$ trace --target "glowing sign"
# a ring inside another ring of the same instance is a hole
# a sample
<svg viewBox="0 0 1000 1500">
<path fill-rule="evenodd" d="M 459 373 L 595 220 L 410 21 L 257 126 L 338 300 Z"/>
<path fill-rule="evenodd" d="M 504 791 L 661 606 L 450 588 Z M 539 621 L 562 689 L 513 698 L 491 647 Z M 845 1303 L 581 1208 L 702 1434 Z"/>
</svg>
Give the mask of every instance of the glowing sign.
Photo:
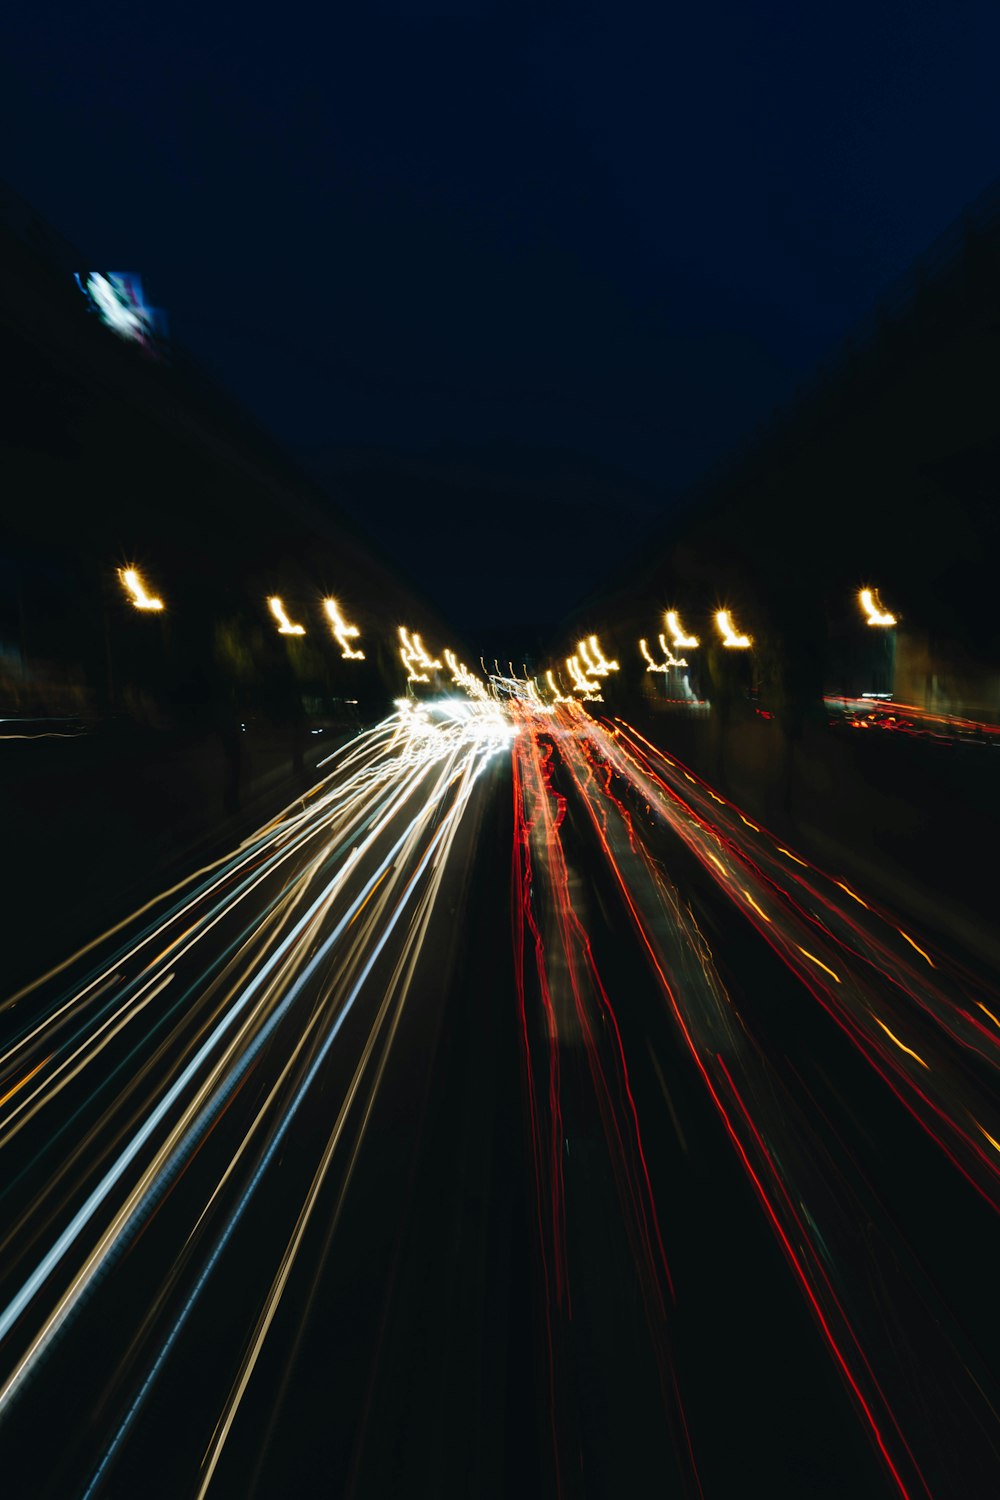
<svg viewBox="0 0 1000 1500">
<path fill-rule="evenodd" d="M 140 277 L 131 273 L 115 272 L 86 272 L 75 276 L 78 285 L 103 323 L 120 337 L 152 349 L 162 336 L 164 321 L 161 311 L 145 304 Z"/>
</svg>

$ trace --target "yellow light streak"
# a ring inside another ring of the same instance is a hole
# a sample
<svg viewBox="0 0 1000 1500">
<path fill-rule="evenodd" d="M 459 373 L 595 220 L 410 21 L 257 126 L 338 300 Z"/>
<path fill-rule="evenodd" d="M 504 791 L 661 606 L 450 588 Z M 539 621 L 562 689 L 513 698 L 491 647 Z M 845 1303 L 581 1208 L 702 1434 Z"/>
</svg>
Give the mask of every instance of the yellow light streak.
<svg viewBox="0 0 1000 1500">
<path fill-rule="evenodd" d="M 835 879 L 834 883 L 841 889 L 845 891 L 849 896 L 868 910 L 871 909 L 866 902 L 845 884 Z"/>
<path fill-rule="evenodd" d="M 327 1028 L 322 1047 L 332 1046 L 331 1007 L 310 1002 L 310 994 L 325 996 L 331 976 L 346 976 L 336 998 L 347 1009 L 361 991 L 369 952 L 374 960 L 398 920 L 404 938 L 395 973 L 408 975 L 424 942 L 440 883 L 481 766 L 508 744 L 513 728 L 498 707 L 445 702 L 422 714 L 415 708 L 391 717 L 352 746 L 335 753 L 341 769 L 307 810 L 296 800 L 267 840 L 258 831 L 233 854 L 175 888 L 187 893 L 149 929 L 141 925 L 134 944 L 40 1024 L 68 1028 L 73 1034 L 58 1037 L 63 1060 L 49 1078 L 54 1052 L 36 1069 L 24 1048 L 38 1046 L 32 1033 L 15 1043 L 21 1066 L 3 1066 L 0 1089 L 21 1124 L 53 1101 L 70 1081 L 95 1062 L 175 978 L 163 963 L 206 943 L 205 976 L 190 1010 L 203 1005 L 175 1068 L 171 1051 L 169 1089 L 157 1088 L 141 1111 L 123 1094 L 123 1132 L 96 1166 L 100 1179 L 61 1242 L 46 1254 L 17 1294 L 24 1303 L 66 1263 L 55 1295 L 1 1384 L 2 1406 L 37 1362 L 56 1330 L 65 1325 L 96 1276 L 102 1275 L 143 1222 L 181 1159 L 192 1160 L 200 1146 L 194 1123 L 223 1115 L 241 1064 L 268 1014 L 276 1020 L 304 997 L 302 1024 L 293 1028 L 293 1051 L 247 1131 L 202 1213 L 206 1215 L 241 1158 L 274 1123 L 276 1109 L 294 1111 L 305 1096 L 306 1079 L 289 1103 L 286 1080 L 301 1078 L 301 1058 Z M 259 888 L 268 890 L 276 870 L 291 868 L 292 876 L 272 914 L 266 898 L 263 917 L 216 983 L 217 946 L 210 933 Z M 89 1010 L 89 1002 L 120 981 L 124 987 L 109 1010 Z M 315 992 L 306 989 L 326 948 L 334 945 Z M 342 936 L 330 931 L 333 908 L 345 919 Z M 359 1063 L 355 1088 L 366 1082 L 368 1053 Z M 0 1313 L 10 1327 L 20 1311 L 6 1307 Z M 331 872 L 330 850 L 348 851 Z M 415 891 L 417 924 L 405 904 Z M 82 1159 L 84 1139 L 67 1160 Z M 7 1119 L 1 1129 L 9 1140 L 14 1121 Z M 342 1112 L 346 1118 L 354 1095 L 346 1096 Z M 383 1040 L 373 1029 L 372 1050 Z M 134 1078 L 148 1076 L 148 1062 Z"/>
<path fill-rule="evenodd" d="M 442 664 L 440 660 L 430 657 L 424 646 L 420 635 L 416 632 L 409 632 L 404 626 L 400 626 L 398 632 L 401 643 L 400 655 L 407 672 L 407 682 L 430 683 L 429 671 L 440 669 Z"/>
<path fill-rule="evenodd" d="M 38 1073 L 51 1059 L 51 1055 L 43 1059 L 4 1094 L 0 1098 L 0 1108 L 4 1105 Z"/>
<path fill-rule="evenodd" d="M 306 633 L 303 625 L 290 622 L 280 596 L 270 596 L 267 601 L 272 614 L 278 622 L 278 633 L 282 635 L 302 636 Z"/>
<path fill-rule="evenodd" d="M 879 626 L 884 627 L 893 626 L 897 623 L 896 617 L 884 609 L 878 597 L 877 590 L 864 588 L 859 591 L 859 601 L 866 618 L 866 623 L 870 626 Z"/>
<path fill-rule="evenodd" d="M 663 633 L 661 631 L 658 636 L 659 643 L 664 653 L 667 666 L 680 667 L 686 667 L 688 664 L 687 659 L 674 657 L 670 648 L 667 644 Z"/>
<path fill-rule="evenodd" d="M 585 640 L 580 640 L 577 645 L 577 654 L 587 675 L 597 675 L 599 670 L 595 661 L 591 661 L 588 644 Z"/>
<path fill-rule="evenodd" d="M 746 899 L 749 903 L 765 921 L 770 922 L 771 918 L 763 910 L 753 898 L 748 891 L 744 888 L 743 893 Z"/>
<path fill-rule="evenodd" d="M 914 1051 L 903 1043 L 874 1012 L 869 1012 L 879 1026 L 900 1050 L 917 1061 L 920 1065 L 929 1070 L 929 1064 Z"/>
<path fill-rule="evenodd" d="M 134 608 L 141 611 L 162 612 L 164 608 L 163 601 L 157 597 L 150 596 L 137 569 L 133 567 L 119 569 L 119 577 L 127 593 Z"/>
<path fill-rule="evenodd" d="M 661 662 L 656 662 L 649 651 L 648 644 L 645 639 L 640 639 L 639 648 L 642 655 L 647 664 L 646 672 L 661 672 L 666 673 L 672 667 L 680 667 L 687 666 L 686 660 L 674 657 L 662 633 L 659 634 L 659 643 L 665 659 Z"/>
<path fill-rule="evenodd" d="M 812 962 L 818 966 L 831 976 L 837 983 L 841 982 L 840 977 L 816 956 L 807 950 L 796 944 L 799 951 Z"/>
<path fill-rule="evenodd" d="M 450 648 L 446 648 L 443 653 L 446 665 L 451 674 L 453 682 L 467 692 L 469 696 L 481 700 L 486 700 L 488 696 L 482 681 L 469 671 L 465 664 L 458 661 L 456 655 Z"/>
<path fill-rule="evenodd" d="M 931 967 L 936 967 L 929 955 L 902 929 L 897 928 L 897 930 L 910 946 L 914 948 L 925 960 Z"/>
<path fill-rule="evenodd" d="M 343 659 L 352 660 L 364 660 L 366 655 L 363 651 L 351 649 L 350 641 L 359 637 L 360 631 L 358 627 L 347 623 L 343 618 L 336 600 L 327 597 L 323 602 L 323 607 L 330 621 L 334 636 L 340 648 Z"/>
<path fill-rule="evenodd" d="M 673 609 L 666 611 L 665 619 L 674 647 L 681 649 L 695 649 L 700 643 L 698 637 L 688 634 L 684 629 L 680 620 L 678 611 Z"/>
<path fill-rule="evenodd" d="M 795 862 L 808 869 L 807 863 L 794 854 L 789 850 L 782 846 L 776 846 L 778 852 L 782 853 Z"/>
<path fill-rule="evenodd" d="M 589 673 L 582 671 L 579 657 L 575 654 L 571 657 L 566 658 L 566 664 L 573 686 L 573 690 L 580 693 L 594 701 L 600 701 L 594 697 L 599 693 L 599 683 L 592 680 Z"/>
<path fill-rule="evenodd" d="M 587 643 L 590 651 L 596 662 L 595 671 L 597 675 L 603 676 L 619 670 L 619 662 L 606 658 L 595 634 L 591 634 L 588 638 Z"/>
<path fill-rule="evenodd" d="M 431 657 L 427 652 L 424 646 L 421 635 L 416 632 L 412 632 L 412 642 L 420 664 L 429 669 L 440 669 L 442 664 L 440 660 Z"/>
<path fill-rule="evenodd" d="M 725 647 L 732 649 L 745 649 L 750 647 L 753 639 L 747 635 L 739 633 L 733 624 L 730 613 L 727 609 L 719 609 L 715 614 L 715 621 Z"/>
<path fill-rule="evenodd" d="M 981 1002 L 976 1002 L 978 1006 L 989 1018 L 1000 1031 L 1000 1020 Z"/>
<path fill-rule="evenodd" d="M 382 882 L 390 872 L 385 869 L 368 892 L 350 920 L 348 926 L 352 926 L 359 918 L 370 900 L 378 889 Z"/>
</svg>

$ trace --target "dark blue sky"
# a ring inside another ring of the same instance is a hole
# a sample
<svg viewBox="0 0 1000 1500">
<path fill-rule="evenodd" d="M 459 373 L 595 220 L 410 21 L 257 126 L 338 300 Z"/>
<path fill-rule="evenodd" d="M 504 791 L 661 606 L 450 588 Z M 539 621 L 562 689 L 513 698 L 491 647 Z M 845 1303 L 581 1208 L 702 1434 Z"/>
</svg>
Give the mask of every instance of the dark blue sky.
<svg viewBox="0 0 1000 1500">
<path fill-rule="evenodd" d="M 1000 10 L 992 3 L 702 4 L 698 6 L 369 2 L 363 6 L 42 6 L 8 5 L 0 76 L 6 177 L 102 268 L 138 270 L 179 336 L 283 439 L 302 451 L 364 445 L 447 455 L 510 450 L 561 449 L 638 479 L 625 516 L 685 485 L 800 381 L 964 206 L 1000 174 L 1000 117 L 996 81 Z M 483 547 L 477 597 L 487 618 L 506 596 L 510 560 L 490 560 L 491 517 L 451 509 L 441 523 L 466 525 L 471 549 Z M 524 518 L 536 537 L 539 581 L 567 522 L 561 508 Z M 432 591 L 446 598 L 449 558 L 429 541 L 417 560 Z"/>
</svg>

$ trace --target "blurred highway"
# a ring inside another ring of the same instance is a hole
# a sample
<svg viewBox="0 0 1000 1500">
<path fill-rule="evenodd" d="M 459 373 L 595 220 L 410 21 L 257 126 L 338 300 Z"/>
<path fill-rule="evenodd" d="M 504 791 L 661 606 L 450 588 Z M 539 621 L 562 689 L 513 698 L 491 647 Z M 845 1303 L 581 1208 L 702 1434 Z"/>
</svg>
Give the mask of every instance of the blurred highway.
<svg viewBox="0 0 1000 1500">
<path fill-rule="evenodd" d="M 825 697 L 825 704 L 831 715 L 831 724 L 844 724 L 854 728 L 889 730 L 912 737 L 930 739 L 946 745 L 971 744 L 994 746 L 1000 743 L 1000 724 L 977 721 L 959 715 L 933 711 L 918 705 L 895 702 L 887 694 L 876 698 Z"/>
<path fill-rule="evenodd" d="M 1000 1315 L 994 1289 L 1000 1202 L 1000 990 L 853 884 L 776 837 L 633 724 L 512 693 L 502 701 L 411 702 L 331 756 L 326 779 L 231 853 L 174 887 L 6 1002 L 0 1012 L 0 1469 L 13 1496 L 559 1495 L 994 1496 L 1000 1488 Z"/>
</svg>

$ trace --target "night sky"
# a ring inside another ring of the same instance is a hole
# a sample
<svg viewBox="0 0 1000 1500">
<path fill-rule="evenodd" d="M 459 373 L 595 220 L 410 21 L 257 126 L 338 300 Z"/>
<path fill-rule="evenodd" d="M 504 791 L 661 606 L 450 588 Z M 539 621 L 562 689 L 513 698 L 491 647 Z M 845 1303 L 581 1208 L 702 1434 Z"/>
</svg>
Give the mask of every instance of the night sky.
<svg viewBox="0 0 1000 1500">
<path fill-rule="evenodd" d="M 941 231 L 999 174 L 1000 126 L 996 82 L 1000 14 L 995 3 L 704 4 L 699 6 L 407 4 L 375 0 L 362 7 L 192 6 L 7 7 L 0 69 L 6 178 L 102 269 L 136 270 L 180 339 L 298 456 L 336 484 L 341 499 L 385 550 L 419 569 L 424 587 L 448 614 L 474 625 L 513 614 L 554 619 L 668 511 L 672 498 L 796 387 Z"/>
</svg>

